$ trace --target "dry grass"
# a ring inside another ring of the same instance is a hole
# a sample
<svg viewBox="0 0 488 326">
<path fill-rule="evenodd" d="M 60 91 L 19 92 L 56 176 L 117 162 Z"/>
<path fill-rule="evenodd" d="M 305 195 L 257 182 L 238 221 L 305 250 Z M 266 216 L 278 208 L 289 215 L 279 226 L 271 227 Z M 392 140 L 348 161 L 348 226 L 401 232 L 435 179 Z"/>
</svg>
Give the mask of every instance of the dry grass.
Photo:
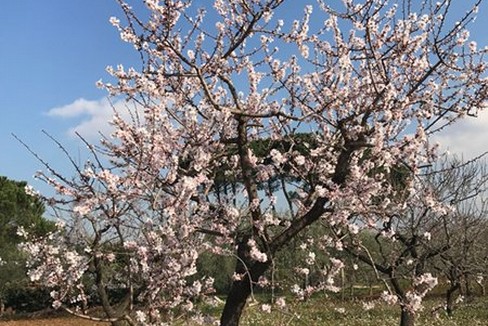
<svg viewBox="0 0 488 326">
<path fill-rule="evenodd" d="M 65 318 L 57 318 L 41 319 L 19 320 L 4 321 L 0 321 L 0 326 L 109 326 L 111 323 L 96 322 L 82 319 L 78 318 L 73 318 L 67 317 Z"/>
</svg>

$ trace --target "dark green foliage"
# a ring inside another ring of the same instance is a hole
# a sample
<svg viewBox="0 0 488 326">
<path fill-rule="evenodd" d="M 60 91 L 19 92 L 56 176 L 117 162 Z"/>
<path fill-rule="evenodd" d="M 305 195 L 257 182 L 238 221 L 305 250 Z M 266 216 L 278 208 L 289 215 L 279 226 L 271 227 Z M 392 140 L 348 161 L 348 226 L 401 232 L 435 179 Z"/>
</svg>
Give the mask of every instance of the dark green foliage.
<svg viewBox="0 0 488 326">
<path fill-rule="evenodd" d="M 269 138 L 257 140 L 251 142 L 250 146 L 254 154 L 259 158 L 263 158 L 267 157 L 272 149 L 276 149 L 283 153 L 292 150 L 296 151 L 303 155 L 307 156 L 310 152 L 310 150 L 316 148 L 317 144 L 317 136 L 313 133 L 296 133 L 283 140 L 277 141 L 273 140 Z"/>
<path fill-rule="evenodd" d="M 4 295 L 4 301 L 6 306 L 11 308 L 17 312 L 22 312 L 29 313 L 39 311 L 45 309 L 50 306 L 50 304 L 52 301 L 48 290 L 44 288 L 21 286 L 12 286 L 6 289 Z"/>
<path fill-rule="evenodd" d="M 198 259 L 198 273 L 196 278 L 200 278 L 204 276 L 214 277 L 214 288 L 217 294 L 221 294 L 226 293 L 229 291 L 232 281 L 232 276 L 234 271 L 236 258 L 232 257 L 217 255 L 205 252 L 200 255 Z"/>
<path fill-rule="evenodd" d="M 284 139 L 276 140 L 269 138 L 254 140 L 249 143 L 249 147 L 258 159 L 262 159 L 264 164 L 270 164 L 272 159 L 268 156 L 274 148 L 282 153 L 293 151 L 305 156 L 309 156 L 311 150 L 317 147 L 318 140 L 316 134 L 312 133 L 295 133 Z M 238 186 L 242 183 L 241 176 L 237 174 L 226 164 L 225 160 L 216 171 L 214 178 L 214 184 L 216 195 L 233 193 Z M 277 174 L 267 181 L 258 185 L 260 190 L 267 190 L 273 192 L 281 186 L 279 184 L 282 180 L 286 182 L 299 181 L 290 176 L 290 167 L 287 163 L 282 168 L 282 173 Z M 226 149 L 227 159 L 233 155 L 237 154 L 237 146 L 234 144 L 229 144 Z M 308 177 L 313 179 L 313 175 Z M 309 182 L 313 180 L 306 180 Z"/>
<path fill-rule="evenodd" d="M 25 304 L 29 301 L 29 310 L 33 299 L 40 304 L 43 300 L 38 300 L 38 297 L 44 297 L 44 292 L 28 288 L 28 280 L 26 276 L 25 259 L 18 248 L 18 244 L 22 241 L 21 237 L 17 234 L 17 228 L 22 227 L 31 234 L 42 235 L 54 230 L 54 223 L 42 217 L 45 209 L 43 203 L 37 198 L 26 194 L 25 189 L 26 183 L 17 181 L 10 180 L 5 177 L 0 177 L 0 293 L 0 301 L 4 301 L 6 306 L 15 306 L 16 309 L 21 309 L 28 306 Z"/>
<path fill-rule="evenodd" d="M 53 230 L 54 228 L 54 223 L 42 217 L 45 209 L 44 205 L 39 199 L 26 194 L 25 190 L 26 182 L 22 182 L 10 180 L 5 177 L 0 177 L 0 246 L 11 243 L 16 244 L 21 240 L 17 234 L 17 228 L 20 226 L 24 227 L 28 232 L 41 235 Z"/>
</svg>

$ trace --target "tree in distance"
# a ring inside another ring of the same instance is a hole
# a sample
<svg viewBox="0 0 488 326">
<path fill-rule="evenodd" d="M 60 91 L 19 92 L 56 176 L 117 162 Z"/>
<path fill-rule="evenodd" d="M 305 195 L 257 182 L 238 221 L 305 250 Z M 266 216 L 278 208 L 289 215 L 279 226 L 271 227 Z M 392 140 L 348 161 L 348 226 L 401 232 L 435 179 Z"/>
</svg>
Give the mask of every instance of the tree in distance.
<svg viewBox="0 0 488 326">
<path fill-rule="evenodd" d="M 14 307 L 17 311 L 21 303 L 16 301 L 16 296 L 28 291 L 29 281 L 26 275 L 26 257 L 18 247 L 19 243 L 22 241 L 22 237 L 18 235 L 19 228 L 26 230 L 32 234 L 39 236 L 43 236 L 54 230 L 54 223 L 44 218 L 43 215 L 45 208 L 40 199 L 29 194 L 29 188 L 26 193 L 27 182 L 13 181 L 0 175 L 0 305 L 2 308 L 0 314 L 5 306 Z M 40 307 L 41 303 L 35 306 Z"/>
</svg>

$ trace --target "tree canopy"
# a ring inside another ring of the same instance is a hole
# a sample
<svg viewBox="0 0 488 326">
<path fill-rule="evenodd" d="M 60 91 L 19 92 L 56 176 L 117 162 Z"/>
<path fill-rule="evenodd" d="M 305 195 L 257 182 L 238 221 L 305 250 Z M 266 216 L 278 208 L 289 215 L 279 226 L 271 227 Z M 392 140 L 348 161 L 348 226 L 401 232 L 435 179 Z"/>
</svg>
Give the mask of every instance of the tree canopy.
<svg viewBox="0 0 488 326">
<path fill-rule="evenodd" d="M 22 181 L 15 181 L 0 175 L 0 302 L 9 305 L 16 304 L 8 301 L 8 292 L 25 291 L 28 285 L 28 280 L 26 276 L 26 266 L 25 255 L 19 250 L 18 246 L 23 239 L 19 234 L 19 231 L 24 230 L 39 236 L 45 235 L 49 232 L 54 230 L 54 223 L 44 218 L 43 215 L 45 209 L 44 205 L 40 199 L 26 191 L 27 183 Z"/>
<path fill-rule="evenodd" d="M 40 198 L 33 196 L 26 191 L 27 183 L 23 181 L 17 181 L 11 180 L 4 176 L 0 176 L 0 245 L 13 246 L 17 245 L 22 239 L 17 233 L 19 227 L 23 227 L 30 232 L 37 234 L 44 234 L 53 229 L 53 223 L 43 218 L 45 207 Z"/>
</svg>

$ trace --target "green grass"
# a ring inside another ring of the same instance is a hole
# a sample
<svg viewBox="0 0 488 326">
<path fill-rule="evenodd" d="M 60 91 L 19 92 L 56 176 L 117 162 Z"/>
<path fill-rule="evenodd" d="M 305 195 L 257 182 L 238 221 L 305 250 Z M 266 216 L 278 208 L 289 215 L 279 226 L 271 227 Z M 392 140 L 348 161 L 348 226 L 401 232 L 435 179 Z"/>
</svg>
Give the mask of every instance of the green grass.
<svg viewBox="0 0 488 326">
<path fill-rule="evenodd" d="M 341 300 L 337 298 L 320 296 L 316 296 L 305 302 L 294 301 L 291 297 L 287 298 L 287 307 L 283 310 L 273 307 L 271 313 L 266 313 L 261 310 L 261 305 L 268 302 L 269 298 L 263 295 L 257 295 L 258 303 L 249 303 L 246 307 L 241 323 L 244 326 L 283 326 L 287 325 L 326 326 L 399 326 L 400 311 L 399 307 L 388 305 L 376 299 L 374 308 L 366 311 L 363 307 L 363 300 Z M 437 317 L 432 312 L 433 308 L 441 306 L 443 302 L 439 299 L 426 299 L 424 310 L 418 315 L 416 326 L 488 326 L 488 297 L 476 297 L 470 303 L 459 303 L 453 315 L 450 319 L 441 308 Z M 5 321 L 0 323 L 13 326 L 42 325 L 43 320 L 31 320 Z M 217 318 L 222 311 L 223 305 L 213 306 L 204 306 L 204 312 Z M 196 326 L 196 324 L 186 320 L 181 319 L 172 325 L 180 326 Z M 75 323 L 62 323 L 63 319 L 50 319 L 48 325 L 55 325 L 54 321 L 60 321 L 60 325 L 79 325 Z M 83 325 L 93 325 L 87 322 Z"/>
<path fill-rule="evenodd" d="M 272 313 L 266 313 L 261 310 L 261 304 L 266 302 L 265 298 L 260 298 L 260 304 L 248 304 L 240 325 L 265 326 L 302 325 L 333 326 L 399 326 L 400 310 L 398 306 L 390 306 L 376 299 L 374 308 L 367 311 L 363 308 L 363 301 L 343 301 L 335 299 L 321 297 L 317 297 L 305 302 L 288 302 L 288 306 L 283 311 L 273 306 Z M 488 298 L 475 298 L 472 303 L 461 303 L 454 312 L 453 318 L 448 317 L 443 310 L 439 308 L 437 317 L 432 312 L 433 308 L 444 304 L 440 299 L 427 299 L 425 309 L 418 315 L 416 326 L 451 326 L 464 325 L 475 326 L 488 325 Z M 206 311 L 217 317 L 223 307 L 215 307 Z"/>
</svg>

